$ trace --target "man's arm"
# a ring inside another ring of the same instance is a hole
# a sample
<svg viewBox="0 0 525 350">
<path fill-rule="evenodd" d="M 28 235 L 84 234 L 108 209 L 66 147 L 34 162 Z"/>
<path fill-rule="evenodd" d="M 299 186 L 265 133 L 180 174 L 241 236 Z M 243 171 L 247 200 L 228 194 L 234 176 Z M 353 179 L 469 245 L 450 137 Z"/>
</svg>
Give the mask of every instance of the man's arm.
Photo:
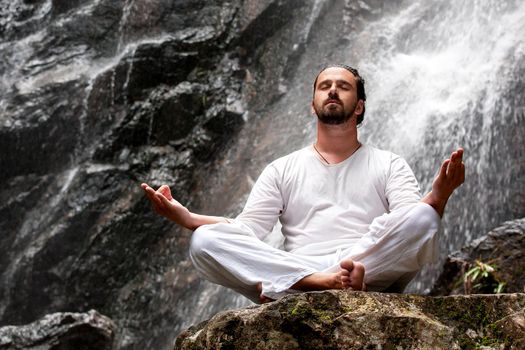
<svg viewBox="0 0 525 350">
<path fill-rule="evenodd" d="M 446 204 L 453 191 L 463 183 L 465 178 L 465 169 L 463 161 L 462 163 L 463 149 L 459 148 L 454 152 L 452 153 L 450 158 L 445 160 L 442 164 L 439 173 L 433 182 L 432 189 L 421 201 L 432 206 L 442 218 Z"/>
<path fill-rule="evenodd" d="M 202 215 L 190 212 L 189 210 L 172 197 L 170 189 L 167 185 L 163 185 L 156 191 L 146 183 L 140 184 L 152 204 L 154 210 L 159 214 L 190 230 L 194 230 L 203 225 L 208 224 L 212 224 L 222 222 L 228 222 L 228 219 L 221 217 Z"/>
</svg>

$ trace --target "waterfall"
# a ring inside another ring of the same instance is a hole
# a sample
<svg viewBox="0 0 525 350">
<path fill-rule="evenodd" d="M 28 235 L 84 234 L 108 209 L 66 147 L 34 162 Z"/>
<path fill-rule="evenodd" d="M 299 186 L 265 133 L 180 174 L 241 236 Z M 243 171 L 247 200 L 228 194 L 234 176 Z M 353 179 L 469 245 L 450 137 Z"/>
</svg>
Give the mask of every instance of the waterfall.
<svg viewBox="0 0 525 350">
<path fill-rule="evenodd" d="M 201 1 L 166 4 L 144 0 L 34 1 L 0 1 L 0 149 L 0 179 L 6 184 L 0 193 L 0 324 L 27 323 L 47 313 L 58 311 L 83 311 L 95 308 L 116 320 L 118 349 L 171 348 L 176 335 L 183 329 L 226 308 L 247 306 L 250 302 L 235 293 L 199 279 L 186 254 L 191 232 L 179 229 L 152 213 L 138 186 L 143 180 L 153 185 L 170 184 L 177 199 L 198 213 L 234 216 L 239 213 L 254 182 L 266 163 L 314 142 L 316 118 L 310 112 L 313 81 L 320 68 L 331 61 L 356 67 L 365 79 L 368 99 L 365 119 L 358 136 L 362 142 L 395 152 L 407 160 L 420 182 L 422 193 L 428 192 L 441 162 L 457 147 L 465 147 L 466 182 L 449 200 L 443 223 L 440 259 L 506 220 L 525 216 L 525 161 L 522 148 L 525 132 L 525 3 L 516 0 L 430 1 L 323 0 Z M 425 268 L 409 287 L 410 292 L 425 293 L 439 273 L 439 264 Z M 276 247 L 282 244 L 278 226 L 267 241 Z"/>
</svg>

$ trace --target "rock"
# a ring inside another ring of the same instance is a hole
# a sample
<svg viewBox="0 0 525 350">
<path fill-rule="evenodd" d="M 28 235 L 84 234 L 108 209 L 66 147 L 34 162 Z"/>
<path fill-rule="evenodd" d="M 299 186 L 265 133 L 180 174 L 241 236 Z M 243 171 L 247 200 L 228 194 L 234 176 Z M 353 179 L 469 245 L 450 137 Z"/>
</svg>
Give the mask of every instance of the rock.
<svg viewBox="0 0 525 350">
<path fill-rule="evenodd" d="M 153 213 L 139 186 L 142 181 L 156 187 L 169 183 L 175 196 L 184 203 L 196 197 L 195 180 L 209 174 L 209 163 L 222 153 L 243 125 L 243 103 L 240 91 L 243 75 L 236 58 L 227 53 L 229 42 L 240 35 L 232 22 L 241 2 L 166 2 L 105 0 L 89 2 L 54 0 L 27 1 L 16 0 L 8 8 L 0 7 L 0 14 L 9 14 L 6 21 L 0 19 L 0 50 L 5 58 L 0 64 L 0 71 L 4 79 L 0 83 L 0 148 L 5 151 L 0 157 L 0 180 L 6 184 L 0 194 L 0 315 L 0 325 L 25 324 L 53 312 L 68 310 L 82 311 L 93 308 L 111 316 L 122 328 L 123 338 L 147 342 L 153 337 L 129 335 L 135 332 L 150 332 L 150 327 L 128 327 L 130 318 L 145 324 L 157 323 L 166 332 L 176 332 L 184 317 L 173 312 L 179 300 L 195 297 L 199 282 L 187 259 L 190 232 L 175 227 Z M 174 335 L 156 335 L 160 342 L 170 342 Z M 172 304 L 159 314 L 159 305 Z M 154 315 L 155 321 L 145 319 L 144 314 Z"/>
<path fill-rule="evenodd" d="M 254 307 L 223 312 L 210 319 L 185 331 L 177 338 L 175 348 L 181 350 L 200 349 L 371 349 L 485 349 L 522 349 L 525 345 L 525 294 L 480 295 L 439 297 L 340 291 L 331 290 L 322 292 L 313 292 L 290 295 L 274 302 Z"/>
<path fill-rule="evenodd" d="M 475 265 L 476 260 L 489 264 L 496 268 L 494 273 L 500 281 L 506 282 L 504 291 L 509 293 L 520 292 L 525 292 L 525 218 L 508 221 L 479 238 L 457 252 L 452 253 L 445 262 L 443 272 L 438 279 L 431 293 L 433 295 L 445 295 L 464 294 L 463 274 Z M 494 293 L 490 285 L 483 289 L 479 292 Z"/>
<path fill-rule="evenodd" d="M 94 310 L 84 313 L 57 313 L 48 315 L 39 320 L 27 325 L 19 326 L 7 326 L 0 328 L 0 349 L 17 349 L 21 350 L 26 349 L 30 349 L 49 350 L 53 349 L 98 350 L 108 350 L 112 349 L 115 330 L 115 325 L 112 320 L 100 314 Z"/>
<path fill-rule="evenodd" d="M 9 0 L 0 5 L 0 179 L 3 185 L 0 195 L 0 325 L 26 324 L 53 312 L 97 309 L 117 323 L 116 349 L 166 349 L 181 330 L 228 307 L 245 305 L 240 296 L 200 280 L 187 255 L 191 232 L 179 228 L 153 213 L 138 184 L 146 182 L 153 186 L 169 183 L 176 198 L 195 212 L 232 216 L 238 214 L 254 180 L 268 162 L 305 145 L 313 123 L 308 107 L 311 91 L 311 77 L 327 59 L 355 64 L 374 63 L 363 71 L 379 71 L 373 67 L 398 52 L 410 54 L 420 38 L 439 36 L 437 17 L 434 13 L 457 10 L 449 5 L 421 5 L 421 16 L 401 10 L 402 2 L 356 1 L 239 0 L 88 0 Z M 418 179 L 430 180 L 452 134 L 473 152 L 467 161 L 479 166 L 462 188 L 459 196 L 482 203 L 483 210 L 473 210 L 462 200 L 450 201 L 445 228 L 452 227 L 462 234 L 446 238 L 472 239 L 468 232 L 483 233 L 495 223 L 523 215 L 522 154 L 515 146 L 523 143 L 523 65 L 519 50 L 498 51 L 497 57 L 506 57 L 503 64 L 491 62 L 499 84 L 477 84 L 472 109 L 459 109 L 452 125 L 442 128 L 444 118 L 439 113 L 420 144 L 426 148 L 412 159 Z M 405 25 L 394 38 L 374 35 L 370 23 L 405 12 L 413 25 Z M 481 13 L 498 20 L 511 10 L 493 11 L 493 4 Z M 391 108 L 381 108 L 374 119 L 390 121 Z M 486 109 L 487 96 L 497 96 L 495 112 Z M 383 130 L 397 130 L 398 124 L 380 124 Z M 487 85 L 497 94 L 484 95 Z M 464 241 L 453 241 L 456 248 Z"/>
</svg>

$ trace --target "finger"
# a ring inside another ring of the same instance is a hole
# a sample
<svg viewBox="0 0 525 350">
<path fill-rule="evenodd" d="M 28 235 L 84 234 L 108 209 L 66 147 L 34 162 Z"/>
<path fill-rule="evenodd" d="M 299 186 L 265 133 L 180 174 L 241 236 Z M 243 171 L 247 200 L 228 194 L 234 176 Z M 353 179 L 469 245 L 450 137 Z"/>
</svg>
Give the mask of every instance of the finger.
<svg viewBox="0 0 525 350">
<path fill-rule="evenodd" d="M 170 201 L 161 193 L 157 191 L 156 194 L 155 192 L 157 198 L 161 201 L 162 205 L 167 206 L 171 205 Z"/>
<path fill-rule="evenodd" d="M 144 186 L 141 185 L 141 186 L 148 196 L 149 193 L 150 194 L 155 193 L 155 190 L 153 188 L 146 184 L 143 184 Z"/>
<path fill-rule="evenodd" d="M 162 215 L 167 216 L 170 211 L 170 209 L 169 209 L 172 205 L 168 199 L 165 196 L 158 192 L 156 192 L 156 196 L 157 198 L 161 203 L 160 205 L 164 214 Z"/>
<path fill-rule="evenodd" d="M 448 166 L 447 173 L 447 177 L 453 180 L 456 175 L 459 164 L 457 162 L 457 156 L 452 159 L 451 160 Z"/>
<path fill-rule="evenodd" d="M 171 192 L 170 187 L 166 185 L 162 185 L 158 190 L 158 192 L 162 193 L 168 200 L 172 200 L 173 198 L 171 194 Z"/>
<path fill-rule="evenodd" d="M 141 184 L 141 188 L 146 192 L 147 195 L 148 189 L 154 190 L 149 186 L 150 185 L 145 184 Z"/>
<path fill-rule="evenodd" d="M 460 180 L 459 178 L 460 184 L 463 184 L 465 179 L 465 166 L 463 162 L 461 163 L 460 172 Z"/>
<path fill-rule="evenodd" d="M 454 171 L 451 176 L 450 180 L 454 187 L 455 188 L 459 187 L 464 181 L 464 165 L 465 164 L 461 163 L 456 166 Z"/>
<path fill-rule="evenodd" d="M 455 152 L 452 152 L 451 157 L 450 156 L 451 163 L 453 163 L 457 162 L 459 155 L 457 151 L 453 151 Z"/>
<path fill-rule="evenodd" d="M 461 164 L 463 156 L 463 154 L 462 150 L 458 149 L 455 153 L 456 153 L 455 161 L 458 165 Z"/>
<path fill-rule="evenodd" d="M 162 206 L 162 202 L 155 196 L 156 192 L 151 187 L 147 187 L 149 188 L 145 189 L 147 197 L 151 201 L 153 205 L 159 207 L 159 210 Z"/>
<path fill-rule="evenodd" d="M 460 161 L 464 160 L 463 159 L 464 149 L 460 147 L 459 147 L 456 152 L 458 153 Z"/>
<path fill-rule="evenodd" d="M 450 159 L 447 159 L 442 163 L 438 177 L 445 178 L 446 178 L 447 170 L 448 166 L 450 162 Z"/>
</svg>

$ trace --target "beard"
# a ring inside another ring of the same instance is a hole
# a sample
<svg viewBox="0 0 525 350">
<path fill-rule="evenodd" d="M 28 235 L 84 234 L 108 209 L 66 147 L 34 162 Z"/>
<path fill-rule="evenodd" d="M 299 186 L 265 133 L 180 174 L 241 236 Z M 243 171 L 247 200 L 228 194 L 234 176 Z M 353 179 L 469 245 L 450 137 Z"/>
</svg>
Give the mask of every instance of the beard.
<svg viewBox="0 0 525 350">
<path fill-rule="evenodd" d="M 346 111 L 344 108 L 340 109 L 330 109 L 322 108 L 319 110 L 314 104 L 314 110 L 317 116 L 319 121 L 324 124 L 334 125 L 338 125 L 346 123 L 352 116 L 356 108 L 357 102 L 350 110 Z"/>
</svg>

